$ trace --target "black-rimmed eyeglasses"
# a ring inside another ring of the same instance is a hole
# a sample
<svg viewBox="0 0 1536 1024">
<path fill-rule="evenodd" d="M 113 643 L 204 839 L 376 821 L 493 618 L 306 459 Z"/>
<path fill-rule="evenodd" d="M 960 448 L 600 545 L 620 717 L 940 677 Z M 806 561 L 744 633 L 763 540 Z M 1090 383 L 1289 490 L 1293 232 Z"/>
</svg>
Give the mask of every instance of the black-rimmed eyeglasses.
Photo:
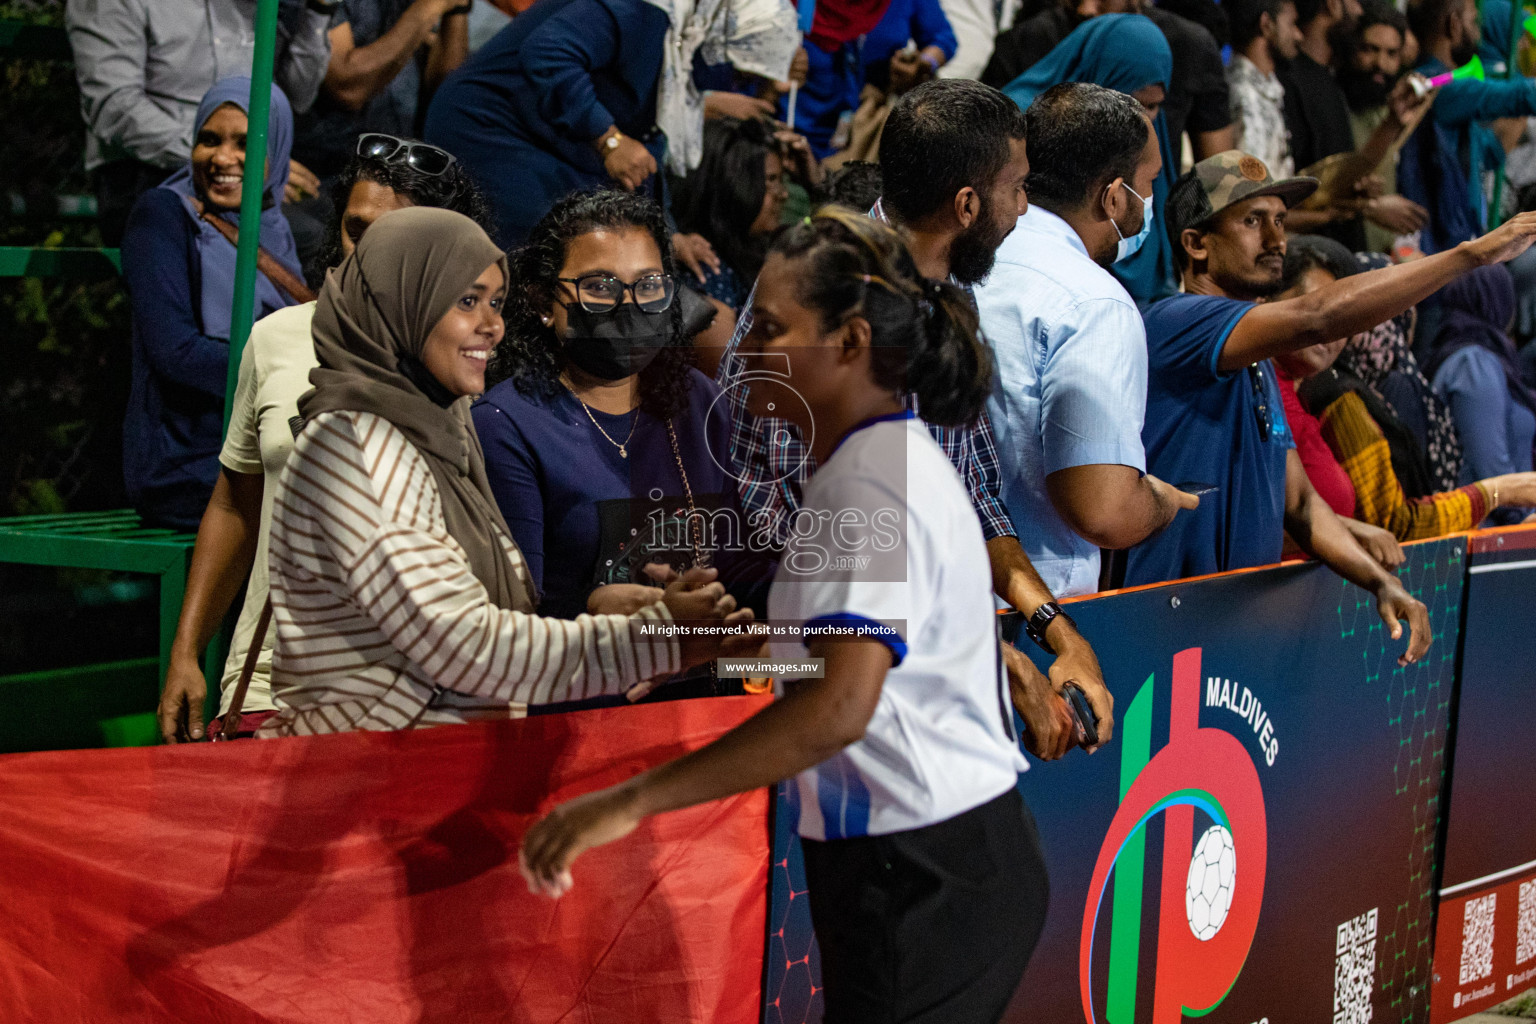
<svg viewBox="0 0 1536 1024">
<path fill-rule="evenodd" d="M 668 274 L 653 274 L 642 277 L 629 285 L 608 273 L 592 273 L 573 278 L 556 278 L 560 282 L 572 284 L 582 308 L 591 313 L 610 313 L 623 302 L 626 291 L 630 293 L 636 306 L 645 313 L 661 313 L 669 308 L 675 295 L 675 282 Z"/>
<path fill-rule="evenodd" d="M 384 133 L 366 133 L 359 137 L 356 152 L 359 157 L 375 159 L 388 163 L 402 163 L 427 175 L 435 176 L 443 174 L 455 161 L 455 156 L 440 148 L 426 143 L 408 141 Z"/>
</svg>

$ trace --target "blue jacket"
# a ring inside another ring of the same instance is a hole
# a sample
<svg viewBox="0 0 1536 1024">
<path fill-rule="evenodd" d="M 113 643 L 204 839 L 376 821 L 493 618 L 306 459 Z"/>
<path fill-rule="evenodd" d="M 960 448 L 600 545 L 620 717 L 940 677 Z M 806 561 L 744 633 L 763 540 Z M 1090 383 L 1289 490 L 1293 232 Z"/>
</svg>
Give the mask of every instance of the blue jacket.
<svg viewBox="0 0 1536 1024">
<path fill-rule="evenodd" d="M 669 20 L 665 11 L 643 0 L 541 0 L 509 23 L 439 88 L 430 105 L 424 131 L 426 139 L 453 152 L 489 194 L 502 225 L 501 244 L 518 242 L 556 199 L 573 189 L 596 187 L 610 180 L 592 143 L 611 126 L 645 143 L 660 163 L 666 140 L 655 128 L 657 90 Z"/>
<path fill-rule="evenodd" d="M 795 129 L 805 135 L 819 160 L 832 152 L 831 141 L 842 113 L 856 109 L 871 66 L 887 60 L 912 40 L 921 49 L 936 45 L 952 58 L 957 46 L 955 35 L 937 0 L 893 0 L 872 32 L 830 53 L 807 41 L 805 47 L 809 61 L 807 82 L 798 92 Z M 787 117 L 787 100 L 780 103 L 779 117 Z"/>
<path fill-rule="evenodd" d="M 1501 166 L 1505 155 L 1492 132 L 1480 122 L 1500 118 L 1536 115 L 1536 84 L 1523 77 L 1497 81 L 1459 80 L 1442 87 L 1424 124 L 1409 138 L 1402 151 L 1398 173 L 1399 192 L 1429 209 L 1431 217 L 1421 237 L 1422 250 L 1430 254 L 1443 251 L 1485 232 L 1489 215 L 1482 185 L 1483 172 Z M 1442 62 L 1432 59 L 1416 70 L 1430 78 L 1449 70 Z"/>
<path fill-rule="evenodd" d="M 143 193 L 130 212 L 122 245 L 123 274 L 132 305 L 132 371 L 129 401 L 124 422 L 124 478 L 130 502 L 147 520 L 188 530 L 196 530 L 218 476 L 229 349 L 227 340 L 206 335 L 202 312 L 201 262 L 196 243 L 197 229 L 175 192 L 160 187 Z M 263 289 L 257 289 L 256 319 L 280 307 L 262 301 Z"/>
</svg>

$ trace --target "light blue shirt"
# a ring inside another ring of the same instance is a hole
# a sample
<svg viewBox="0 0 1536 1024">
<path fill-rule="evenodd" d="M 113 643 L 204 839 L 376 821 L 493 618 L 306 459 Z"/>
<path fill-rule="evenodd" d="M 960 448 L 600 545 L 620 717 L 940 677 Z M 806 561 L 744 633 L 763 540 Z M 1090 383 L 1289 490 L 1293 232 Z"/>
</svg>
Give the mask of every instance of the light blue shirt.
<svg viewBox="0 0 1536 1024">
<path fill-rule="evenodd" d="M 1033 205 L 1000 247 L 992 274 L 975 291 L 983 331 L 996 363 L 993 392 L 988 405 L 998 447 L 1003 501 L 1022 546 L 1052 592 L 1059 598 L 1098 590 L 1099 548 L 1076 533 L 1058 514 L 1046 490 L 1048 474 L 1082 465 L 1119 464 L 1145 472 L 1145 454 L 1141 437 L 1147 394 L 1148 358 L 1143 320 L 1127 291 L 1108 271 L 1094 263 L 1076 232 L 1062 218 Z"/>
</svg>

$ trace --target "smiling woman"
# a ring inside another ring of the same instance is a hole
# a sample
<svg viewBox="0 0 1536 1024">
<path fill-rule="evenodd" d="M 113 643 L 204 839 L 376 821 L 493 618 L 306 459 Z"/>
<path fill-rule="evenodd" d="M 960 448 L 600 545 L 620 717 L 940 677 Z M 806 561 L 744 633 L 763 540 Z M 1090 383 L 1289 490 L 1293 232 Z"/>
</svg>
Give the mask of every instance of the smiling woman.
<svg viewBox="0 0 1536 1024">
<path fill-rule="evenodd" d="M 122 247 L 124 277 L 133 306 L 133 378 L 124 429 L 124 474 L 130 500 L 147 521 L 191 530 L 197 526 L 219 472 L 217 459 L 224 408 L 236 248 L 231 239 L 241 230 L 239 208 L 244 171 L 250 79 L 230 78 L 217 83 L 204 97 L 195 120 L 198 127 L 190 163 L 159 187 L 142 194 L 130 215 Z M 261 247 L 270 258 L 256 278 L 255 318 L 311 297 L 303 287 L 293 237 L 279 207 L 289 170 L 293 115 L 282 91 L 273 86 L 268 128 L 269 160 L 260 225 Z"/>
<path fill-rule="evenodd" d="M 191 158 L 194 190 L 206 209 L 214 211 L 237 211 L 240 205 L 248 127 L 246 111 L 232 102 L 219 107 L 204 121 L 195 138 Z"/>
<path fill-rule="evenodd" d="M 504 329 L 501 312 L 506 292 L 506 277 L 500 263 L 488 266 L 443 316 L 426 340 L 421 355 L 421 363 L 435 379 L 456 397 L 481 394 L 485 389 L 485 373 L 489 356 L 501 339 Z"/>
<path fill-rule="evenodd" d="M 719 639 L 670 638 L 646 627 L 683 619 L 747 622 L 709 572 L 695 572 L 635 614 L 589 615 L 567 622 L 539 618 L 525 562 L 494 504 L 466 398 L 482 387 L 486 357 L 502 337 L 500 307 L 507 281 L 506 259 L 474 221 L 450 211 L 417 207 L 388 213 L 369 229 L 351 256 L 329 275 L 314 312 L 313 331 L 319 364 L 298 409 L 305 422 L 278 483 L 269 549 L 271 599 L 277 638 L 271 682 L 279 711 L 258 734 L 294 735 L 362 729 L 388 730 L 521 715 L 526 704 L 625 692 L 641 682 L 715 656 Z"/>
</svg>

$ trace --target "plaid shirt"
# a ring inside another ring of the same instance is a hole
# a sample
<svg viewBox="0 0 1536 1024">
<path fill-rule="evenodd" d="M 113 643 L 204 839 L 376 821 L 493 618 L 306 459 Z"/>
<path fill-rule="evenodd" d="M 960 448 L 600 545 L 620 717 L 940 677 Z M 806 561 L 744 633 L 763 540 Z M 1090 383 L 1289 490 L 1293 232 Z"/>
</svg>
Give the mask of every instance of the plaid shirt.
<svg viewBox="0 0 1536 1024">
<path fill-rule="evenodd" d="M 716 374 L 716 381 L 728 396 L 733 417 L 731 442 L 742 504 L 750 530 L 770 529 L 776 547 L 782 548 L 788 539 L 792 515 L 799 509 L 802 484 L 814 473 L 815 462 L 793 422 L 773 417 L 756 417 L 746 408 L 748 386 L 735 387 L 747 369 L 738 348 L 752 327 L 752 295 L 749 295 Z M 987 540 L 1017 536 L 1000 498 L 1000 472 L 993 433 L 986 412 L 970 428 L 946 428 L 928 424 L 928 429 L 963 478 Z M 870 215 L 886 221 L 879 201 Z M 909 397 L 909 405 L 915 409 L 915 401 Z"/>
</svg>

